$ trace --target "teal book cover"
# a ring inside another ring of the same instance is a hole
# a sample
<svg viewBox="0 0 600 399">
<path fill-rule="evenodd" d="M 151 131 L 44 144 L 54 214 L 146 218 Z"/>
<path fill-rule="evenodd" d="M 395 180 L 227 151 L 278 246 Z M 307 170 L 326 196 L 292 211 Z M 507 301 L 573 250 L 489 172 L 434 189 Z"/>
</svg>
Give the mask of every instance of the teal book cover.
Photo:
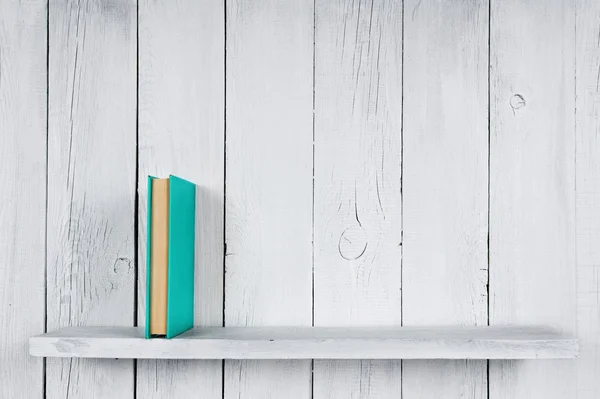
<svg viewBox="0 0 600 399">
<path fill-rule="evenodd" d="M 194 284 L 195 234 L 196 184 L 170 174 L 169 180 L 168 250 L 166 338 L 170 339 L 192 328 L 194 321 Z M 148 176 L 148 206 L 147 239 L 146 320 L 145 334 L 146 338 L 151 338 L 150 327 L 151 283 L 151 257 L 152 181 L 156 177 Z"/>
</svg>

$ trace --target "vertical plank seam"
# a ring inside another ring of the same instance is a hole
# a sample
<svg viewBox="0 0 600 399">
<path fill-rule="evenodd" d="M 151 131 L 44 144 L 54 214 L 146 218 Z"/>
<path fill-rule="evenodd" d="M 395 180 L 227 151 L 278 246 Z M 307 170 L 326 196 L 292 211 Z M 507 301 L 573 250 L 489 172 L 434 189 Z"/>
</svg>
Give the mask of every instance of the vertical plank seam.
<svg viewBox="0 0 600 399">
<path fill-rule="evenodd" d="M 311 278 L 311 304 L 312 308 L 311 321 L 313 328 L 315 324 L 315 143 L 316 133 L 315 129 L 316 111 L 316 13 L 317 11 L 316 0 L 313 0 L 313 59 L 312 82 L 313 89 L 312 98 L 312 106 L 313 110 L 312 115 L 312 217 L 312 234 L 311 241 L 312 257 L 311 261 L 312 265 Z M 315 379 L 314 368 L 315 362 L 312 358 L 311 363 L 310 399 L 314 399 L 314 377 Z"/>
<path fill-rule="evenodd" d="M 138 244 L 139 228 L 138 224 L 139 200 L 139 191 L 138 187 L 139 181 L 139 2 L 136 2 L 136 118 L 135 125 L 136 133 L 135 141 L 136 145 L 135 168 L 135 184 L 134 207 L 134 238 L 136 243 L 136 247 L 134 253 L 134 278 L 135 282 L 134 289 L 134 306 L 133 325 L 137 327 L 138 323 L 137 319 L 138 313 L 137 309 L 138 301 L 138 286 L 139 264 Z"/>
<path fill-rule="evenodd" d="M 577 239 L 578 226 L 577 197 L 577 147 L 578 138 L 577 131 L 577 13 L 579 1 L 576 1 L 574 5 L 574 21 L 573 19 L 574 27 L 573 50 L 574 64 L 573 66 L 574 82 L 573 96 L 574 118 L 573 124 L 574 128 L 574 152 L 573 179 L 575 195 L 574 196 L 573 212 L 574 216 L 573 229 L 575 236 L 575 248 L 574 252 L 575 268 L 575 308 L 576 312 L 575 317 L 575 336 L 579 337 L 578 297 L 579 289 L 578 258 Z M 577 382 L 575 384 L 577 393 L 579 388 Z M 577 371 L 577 364 L 574 369 Z"/>
<path fill-rule="evenodd" d="M 404 243 L 404 208 L 403 187 L 404 165 L 404 86 L 405 82 L 404 77 L 404 63 L 405 59 L 404 55 L 405 45 L 405 1 L 403 0 L 402 4 L 401 21 L 402 19 L 401 38 L 401 104 L 400 127 L 400 203 L 400 217 L 401 231 L 400 240 L 401 244 L 400 253 L 400 284 L 401 288 L 400 295 L 400 301 L 401 307 L 400 316 L 401 326 L 404 325 L 403 317 L 404 297 L 403 259 Z M 400 360 L 400 399 L 403 399 L 403 374 L 404 360 Z"/>
<path fill-rule="evenodd" d="M 49 21 L 50 17 L 49 6 L 49 0 L 47 0 L 46 3 L 46 151 L 45 170 L 46 174 L 45 183 L 45 209 L 44 232 L 44 306 L 44 324 L 43 331 L 47 334 L 48 316 L 48 289 L 47 285 L 48 265 L 48 185 L 49 149 L 49 66 L 49 51 L 50 47 L 49 28 Z M 44 357 L 42 361 L 42 395 L 44 399 L 47 397 L 47 381 L 46 376 L 47 362 L 47 358 Z"/>
<path fill-rule="evenodd" d="M 487 292 L 487 325 L 490 326 L 490 248 L 490 220 L 491 212 L 490 207 L 491 203 L 490 199 L 491 195 L 491 4 L 493 0 L 488 0 L 488 50 L 487 59 L 488 63 L 487 68 L 487 88 L 488 94 L 487 98 L 488 102 L 487 106 L 488 132 L 487 142 L 488 147 L 487 172 L 487 282 L 486 286 Z M 486 359 L 486 397 L 490 399 L 490 360 Z"/>
<path fill-rule="evenodd" d="M 134 253 L 134 290 L 133 325 L 138 327 L 138 301 L 139 269 L 139 255 L 138 251 L 139 243 L 139 158 L 139 0 L 136 3 L 136 120 L 135 124 L 136 135 L 135 139 L 136 145 L 135 165 L 134 206 L 134 240 L 135 244 Z M 137 399 L 137 375 L 138 363 L 137 359 L 133 359 L 133 399 Z"/>
<path fill-rule="evenodd" d="M 223 58 L 223 111 L 224 109 L 223 118 L 223 177 L 223 260 L 222 283 L 222 326 L 225 327 L 225 309 L 226 291 L 226 262 L 227 252 L 226 229 L 226 204 L 227 198 L 226 193 L 227 159 L 227 1 L 223 1 L 223 16 L 224 28 L 223 33 L 224 37 Z M 225 359 L 221 359 L 221 398 L 225 399 Z"/>
<path fill-rule="evenodd" d="M 575 164 L 574 171 L 575 207 L 575 232 L 578 232 L 577 223 L 577 159 L 577 96 L 577 47 L 577 23 L 578 19 L 577 14 L 579 1 L 576 1 L 574 8 L 574 50 L 573 54 L 574 60 L 574 131 L 575 138 L 574 143 L 574 151 L 575 149 L 574 160 Z M 576 268 L 578 264 L 577 259 L 578 252 L 577 249 L 577 244 L 576 242 L 575 259 Z M 578 330 L 578 326 L 576 321 L 576 334 Z M 575 292 L 578 293 L 577 284 Z M 578 280 L 576 276 L 576 284 Z"/>
</svg>

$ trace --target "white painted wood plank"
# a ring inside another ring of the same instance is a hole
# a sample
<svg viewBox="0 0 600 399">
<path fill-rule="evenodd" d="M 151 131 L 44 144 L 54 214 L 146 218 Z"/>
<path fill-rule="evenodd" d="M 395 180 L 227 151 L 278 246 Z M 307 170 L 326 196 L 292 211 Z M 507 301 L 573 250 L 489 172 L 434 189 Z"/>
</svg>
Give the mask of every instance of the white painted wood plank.
<svg viewBox="0 0 600 399">
<path fill-rule="evenodd" d="M 598 72 L 600 68 L 600 49 L 598 41 L 600 34 L 600 3 L 596 1 L 581 0 L 577 1 L 576 19 L 576 84 L 576 183 L 577 193 L 576 202 L 577 250 L 578 334 L 582 348 L 577 370 L 578 382 L 577 391 L 578 399 L 594 399 L 600 397 L 600 330 L 600 89 Z"/>
<path fill-rule="evenodd" d="M 159 339 L 145 340 L 142 328 L 128 327 L 74 327 L 35 337 L 30 340 L 30 351 L 34 356 L 87 357 L 217 359 L 389 359 L 416 359 L 547 358 L 573 357 L 577 355 L 577 340 L 544 327 L 329 327 L 231 327 L 197 328 L 171 340 Z M 373 369 L 391 377 L 395 368 L 384 362 L 365 362 L 362 370 Z M 355 362 L 337 362 L 338 367 L 322 368 L 323 375 L 335 376 L 344 370 L 343 366 Z M 374 395 L 389 390 L 391 386 L 375 385 L 371 384 Z M 323 385 L 320 390 L 339 395 L 335 382 L 328 386 Z"/>
<path fill-rule="evenodd" d="M 573 334 L 576 327 L 575 189 L 574 75 L 575 1 L 552 0 L 543 2 L 508 1 L 492 2 L 491 14 L 490 117 L 491 130 L 490 155 L 490 319 L 491 325 L 529 323 L 548 325 Z M 489 379 L 490 398 L 533 399 L 576 398 L 575 361 L 539 362 L 490 362 Z"/>
<path fill-rule="evenodd" d="M 487 325 L 487 294 L 488 134 L 487 118 L 488 52 L 488 4 L 486 0 L 469 2 L 409 0 L 405 3 L 403 173 L 403 324 L 407 326 L 437 323 L 453 325 Z M 403 395 L 404 399 L 423 398 L 487 398 L 487 365 L 485 361 L 417 362 L 403 363 Z"/>
<path fill-rule="evenodd" d="M 315 70 L 315 152 L 314 215 L 315 256 L 314 267 L 314 325 L 321 326 L 401 325 L 401 164 L 402 6 L 401 2 L 373 1 L 322 0 L 316 3 Z M 315 361 L 313 398 L 398 398 L 401 394 L 400 361 Z M 360 343 L 348 356 L 355 357 L 370 345 Z M 356 358 L 379 358 L 378 354 Z M 383 356 L 392 348 L 382 349 Z"/>
<path fill-rule="evenodd" d="M 0 285 L 0 382 L 0 398 L 41 398 L 43 393 L 43 361 L 32 358 L 27 354 L 27 336 L 44 332 L 45 304 L 44 292 L 46 175 L 46 37 L 47 22 L 45 1 L 16 2 L 8 0 L 0 0 L 0 188 Z"/>
<path fill-rule="evenodd" d="M 199 326 L 223 326 L 223 272 L 224 162 L 224 4 L 220 0 L 155 1 L 143 0 L 139 7 L 139 153 L 138 258 L 138 325 L 145 326 L 146 284 L 147 175 L 159 176 L 178 175 L 197 184 L 195 299 L 195 324 Z M 222 362 L 154 361 L 138 361 L 137 374 L 137 396 L 143 398 L 177 398 L 200 397 L 208 399 L 222 397 Z"/>
<path fill-rule="evenodd" d="M 136 149 L 136 3 L 131 1 L 83 2 L 56 0 L 50 2 L 49 61 L 49 129 L 48 148 L 47 321 L 49 331 L 60 327 L 98 324 L 109 325 L 132 325 L 134 321 L 134 216 Z M 134 394 L 133 362 L 129 360 L 47 359 L 47 398 L 83 397 L 106 398 L 132 398 Z"/>
<path fill-rule="evenodd" d="M 226 238 L 225 317 L 227 326 L 296 325 L 312 325 L 312 178 L 313 0 L 227 0 L 226 5 L 227 42 L 226 81 L 227 126 L 226 137 Z M 248 399 L 283 398 L 309 399 L 311 374 L 310 361 L 286 361 L 268 362 L 243 361 L 225 363 L 225 399 L 244 397 Z"/>
</svg>

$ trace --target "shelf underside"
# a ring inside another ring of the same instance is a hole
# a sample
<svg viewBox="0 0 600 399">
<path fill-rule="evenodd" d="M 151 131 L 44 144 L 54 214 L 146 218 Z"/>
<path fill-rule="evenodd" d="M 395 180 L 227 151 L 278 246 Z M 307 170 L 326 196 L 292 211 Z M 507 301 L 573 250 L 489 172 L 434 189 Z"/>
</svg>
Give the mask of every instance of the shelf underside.
<svg viewBox="0 0 600 399">
<path fill-rule="evenodd" d="M 145 339 L 142 327 L 73 327 L 30 338 L 30 353 L 35 356 L 57 357 L 177 359 L 519 359 L 572 358 L 578 356 L 578 343 L 576 339 L 545 327 L 502 326 L 498 327 L 265 327 L 233 327 L 195 328 L 173 339 Z"/>
</svg>

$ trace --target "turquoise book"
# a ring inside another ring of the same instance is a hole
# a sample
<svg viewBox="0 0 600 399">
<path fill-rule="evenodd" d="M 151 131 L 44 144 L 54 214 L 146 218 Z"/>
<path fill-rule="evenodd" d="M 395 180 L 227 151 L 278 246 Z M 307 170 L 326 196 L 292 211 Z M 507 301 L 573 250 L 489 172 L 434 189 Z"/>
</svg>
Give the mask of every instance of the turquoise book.
<svg viewBox="0 0 600 399">
<path fill-rule="evenodd" d="M 194 321 L 194 265 L 196 189 L 195 184 L 171 174 L 168 178 L 148 177 L 147 240 L 146 315 L 145 338 L 172 338 L 192 328 Z"/>
</svg>

